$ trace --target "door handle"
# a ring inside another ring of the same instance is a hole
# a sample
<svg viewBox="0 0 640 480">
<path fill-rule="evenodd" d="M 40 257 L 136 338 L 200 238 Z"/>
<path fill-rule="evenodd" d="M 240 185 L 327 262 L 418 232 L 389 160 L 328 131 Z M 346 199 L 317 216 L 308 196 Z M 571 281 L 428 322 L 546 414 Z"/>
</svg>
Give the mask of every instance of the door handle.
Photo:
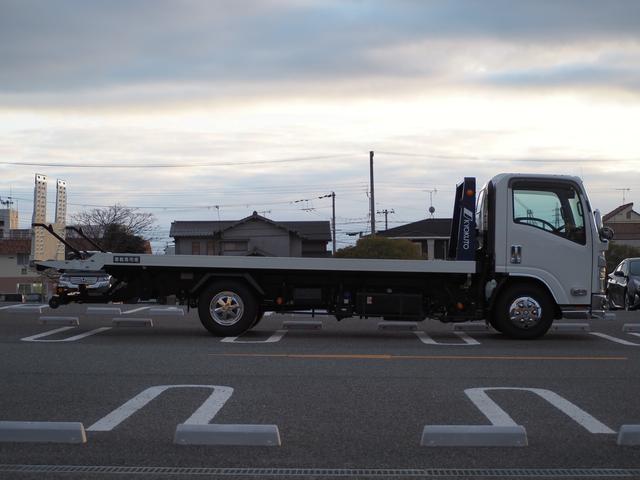
<svg viewBox="0 0 640 480">
<path fill-rule="evenodd" d="M 520 264 L 522 260 L 522 246 L 520 245 L 512 245 L 511 248 L 511 257 L 510 262 L 513 264 Z"/>
</svg>

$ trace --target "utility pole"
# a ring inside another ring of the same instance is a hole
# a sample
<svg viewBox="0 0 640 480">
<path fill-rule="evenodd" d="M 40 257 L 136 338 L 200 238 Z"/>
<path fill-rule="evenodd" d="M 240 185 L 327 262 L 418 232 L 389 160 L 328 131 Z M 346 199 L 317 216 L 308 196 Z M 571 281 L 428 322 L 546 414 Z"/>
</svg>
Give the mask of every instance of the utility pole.
<svg viewBox="0 0 640 480">
<path fill-rule="evenodd" d="M 335 192 L 330 193 L 332 194 L 328 194 L 317 197 L 319 199 L 332 198 L 332 238 L 333 236 L 332 245 L 332 252 L 335 256 L 336 250 L 336 227 L 335 204 L 335 196 L 336 196 Z M 298 200 L 292 203 L 309 202 L 309 200 L 304 199 L 302 200 Z M 302 211 L 309 211 L 314 210 L 314 208 L 303 208 Z"/>
<path fill-rule="evenodd" d="M 560 207 L 555 207 L 554 216 L 555 227 L 559 227 L 560 225 Z"/>
<path fill-rule="evenodd" d="M 385 209 L 377 212 L 379 214 L 384 214 L 385 218 L 385 230 L 388 230 L 388 214 L 394 214 L 395 212 L 392 208 L 392 210 Z"/>
<path fill-rule="evenodd" d="M 217 243 L 217 248 L 213 247 L 218 251 L 217 255 L 222 255 L 223 251 L 222 250 L 222 230 L 220 216 L 220 207 L 219 205 L 215 205 L 216 211 L 217 209 L 218 224 L 218 228 Z"/>
<path fill-rule="evenodd" d="M 371 235 L 375 235 L 376 232 L 375 227 L 375 208 L 374 185 L 374 174 L 373 167 L 374 151 L 370 151 L 370 207 L 371 229 Z"/>
<path fill-rule="evenodd" d="M 335 196 L 336 198 L 335 192 L 331 192 L 332 202 L 332 238 L 333 236 L 332 243 L 332 252 L 334 256 L 336 253 L 336 225 L 335 204 Z"/>
</svg>

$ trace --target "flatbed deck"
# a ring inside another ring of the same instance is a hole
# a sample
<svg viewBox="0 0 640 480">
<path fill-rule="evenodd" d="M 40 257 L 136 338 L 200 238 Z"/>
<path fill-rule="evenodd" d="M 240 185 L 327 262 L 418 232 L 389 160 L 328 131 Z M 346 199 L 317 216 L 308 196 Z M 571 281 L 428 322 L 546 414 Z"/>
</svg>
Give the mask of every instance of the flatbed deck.
<svg viewBox="0 0 640 480">
<path fill-rule="evenodd" d="M 87 260 L 51 261 L 37 262 L 42 267 L 53 268 L 59 271 L 98 271 L 110 267 L 128 266 L 133 267 L 166 268 L 245 270 L 271 270 L 341 272 L 423 273 L 475 274 L 477 266 L 475 261 L 448 260 L 397 260 L 281 257 L 210 256 L 200 255 L 164 255 L 96 253 Z"/>
</svg>

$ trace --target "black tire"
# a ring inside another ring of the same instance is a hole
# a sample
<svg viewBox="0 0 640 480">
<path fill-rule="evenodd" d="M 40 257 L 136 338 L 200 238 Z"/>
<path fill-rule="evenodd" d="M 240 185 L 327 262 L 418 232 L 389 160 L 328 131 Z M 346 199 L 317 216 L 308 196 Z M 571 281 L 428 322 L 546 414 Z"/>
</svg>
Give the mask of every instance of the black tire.
<svg viewBox="0 0 640 480">
<path fill-rule="evenodd" d="M 254 322 L 252 326 L 252 328 L 256 326 L 262 319 L 264 315 L 265 312 L 261 309 L 259 309 Z"/>
<path fill-rule="evenodd" d="M 60 305 L 60 301 L 58 296 L 52 296 L 49 300 L 48 304 L 51 309 L 57 309 Z"/>
<path fill-rule="evenodd" d="M 507 287 L 498 297 L 494 306 L 490 322 L 499 331 L 511 338 L 518 339 L 534 339 L 543 336 L 552 325 L 554 317 L 554 301 L 546 291 L 537 285 L 529 284 L 521 284 Z"/>
<path fill-rule="evenodd" d="M 501 333 L 502 333 L 501 327 L 495 319 L 493 315 L 492 314 L 489 318 L 488 322 L 491 327 L 495 330 Z"/>
<path fill-rule="evenodd" d="M 628 294 L 628 290 L 625 288 L 623 295 L 623 308 L 625 311 L 629 311 L 630 309 L 630 304 Z"/>
<path fill-rule="evenodd" d="M 238 336 L 251 328 L 256 320 L 258 312 L 258 304 L 253 292 L 242 283 L 231 281 L 226 282 L 217 282 L 204 289 L 200 295 L 198 305 L 198 312 L 201 323 L 212 334 L 218 336 Z M 217 314 L 215 304 L 220 311 Z"/>
</svg>

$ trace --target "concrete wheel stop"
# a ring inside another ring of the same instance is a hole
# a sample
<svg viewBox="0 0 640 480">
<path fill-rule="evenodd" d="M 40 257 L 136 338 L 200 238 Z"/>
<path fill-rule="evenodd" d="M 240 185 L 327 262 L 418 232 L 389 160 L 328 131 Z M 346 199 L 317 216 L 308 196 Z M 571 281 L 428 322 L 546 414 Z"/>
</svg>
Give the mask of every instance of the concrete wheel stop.
<svg viewBox="0 0 640 480">
<path fill-rule="evenodd" d="M 174 440 L 174 444 L 185 445 L 208 445 L 255 446 L 281 446 L 279 430 L 277 425 L 223 424 L 200 424 L 196 425 L 192 424 L 179 424 L 176 429 Z"/>
</svg>

